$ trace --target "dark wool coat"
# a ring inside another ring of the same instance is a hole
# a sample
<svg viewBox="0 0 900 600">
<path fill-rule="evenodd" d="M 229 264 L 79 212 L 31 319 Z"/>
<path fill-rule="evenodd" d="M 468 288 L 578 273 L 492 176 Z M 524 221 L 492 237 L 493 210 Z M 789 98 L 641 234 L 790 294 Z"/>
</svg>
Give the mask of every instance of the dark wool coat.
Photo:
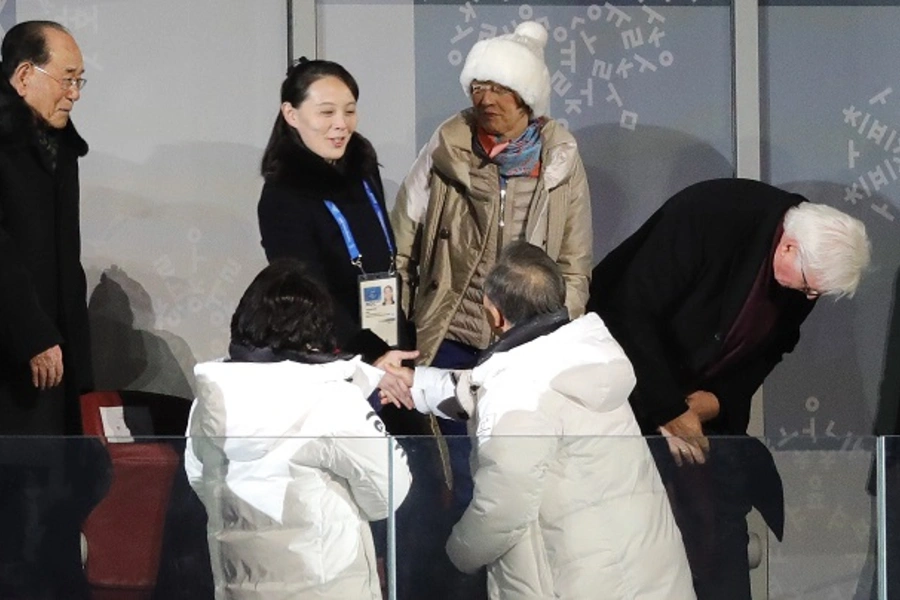
<svg viewBox="0 0 900 600">
<path fill-rule="evenodd" d="M 369 331 L 360 329 L 358 278 L 360 270 L 350 262 L 350 256 L 338 225 L 323 200 L 332 200 L 346 218 L 362 257 L 363 267 L 367 273 L 384 272 L 391 267 L 391 253 L 382 228 L 364 189 L 363 180 L 368 182 L 382 210 L 392 246 L 394 243 L 384 199 L 384 193 L 375 151 L 369 141 L 356 132 L 351 138 L 344 156 L 334 166 L 297 143 L 285 143 L 277 152 L 278 166 L 275 172 L 266 176 L 258 207 L 258 216 L 263 248 L 269 261 L 283 256 L 301 259 L 325 284 L 335 300 L 338 343 L 342 351 L 362 354 L 369 362 L 388 350 L 386 343 Z"/>
<path fill-rule="evenodd" d="M 734 179 L 723 179 L 696 183 L 673 196 L 635 233 L 600 262 L 593 271 L 588 309 L 599 313 L 634 365 L 638 383 L 631 401 L 644 433 L 651 433 L 686 410 L 685 395 L 698 389 L 716 393 L 720 403 L 720 416 L 703 426 L 709 434 L 745 434 L 749 419 L 751 396 L 784 355 L 792 351 L 799 339 L 799 328 L 815 304 L 801 293 L 786 290 L 780 320 L 763 342 L 737 365 L 726 368 L 709 380 L 700 375 L 720 354 L 725 338 L 748 296 L 756 276 L 773 251 L 775 233 L 787 210 L 806 199 L 757 181 Z"/>
<path fill-rule="evenodd" d="M 78 159 L 88 153 L 87 145 L 70 121 L 62 131 L 50 131 L 60 139 L 56 167 L 53 171 L 48 152 L 38 144 L 35 116 L 6 80 L 0 83 L 0 432 L 10 434 L 63 434 L 67 409 L 72 423 L 77 423 L 78 395 L 92 386 L 85 275 L 81 263 Z M 64 382 L 61 388 L 40 393 L 32 386 L 29 359 L 56 344 L 61 344 L 64 360 Z"/>
</svg>

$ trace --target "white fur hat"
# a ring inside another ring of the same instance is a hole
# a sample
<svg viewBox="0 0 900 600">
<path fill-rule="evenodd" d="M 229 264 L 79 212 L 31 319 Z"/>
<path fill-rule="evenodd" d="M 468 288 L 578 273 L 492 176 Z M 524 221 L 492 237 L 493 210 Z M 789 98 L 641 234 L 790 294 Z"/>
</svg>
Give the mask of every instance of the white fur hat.
<svg viewBox="0 0 900 600">
<path fill-rule="evenodd" d="M 539 23 L 532 21 L 527 21 L 518 25 L 513 33 L 479 41 L 473 46 L 466 59 L 459 81 L 468 97 L 472 81 L 491 81 L 514 90 L 531 109 L 536 117 L 548 115 L 550 99 L 550 75 L 544 60 L 544 50 L 548 37 L 546 29 Z"/>
</svg>

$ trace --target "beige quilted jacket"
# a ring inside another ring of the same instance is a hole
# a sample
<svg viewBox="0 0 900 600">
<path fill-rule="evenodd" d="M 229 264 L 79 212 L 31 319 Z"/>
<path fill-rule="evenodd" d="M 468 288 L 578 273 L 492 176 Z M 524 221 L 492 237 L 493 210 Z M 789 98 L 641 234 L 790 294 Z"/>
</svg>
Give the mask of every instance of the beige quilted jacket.
<svg viewBox="0 0 900 600">
<path fill-rule="evenodd" d="M 481 291 L 475 276 L 479 266 L 489 268 L 497 254 L 497 233 L 500 209 L 500 185 L 497 167 L 476 155 L 472 148 L 473 127 L 470 110 L 465 110 L 442 124 L 422 151 L 400 189 L 390 217 L 397 243 L 397 264 L 402 283 L 401 299 L 406 312 L 416 324 L 420 364 L 430 364 L 438 347 L 452 326 L 459 340 L 484 339 L 488 326 L 480 305 Z M 536 183 L 510 180 L 507 194 L 528 193 L 532 197 L 525 225 L 525 240 L 545 249 L 561 268 L 567 284 L 567 306 L 573 319 L 584 312 L 592 263 L 592 235 L 591 202 L 585 172 L 573 136 L 557 122 L 549 119 L 540 131 L 543 143 L 541 175 Z M 487 343 L 472 344 L 483 348 Z"/>
</svg>

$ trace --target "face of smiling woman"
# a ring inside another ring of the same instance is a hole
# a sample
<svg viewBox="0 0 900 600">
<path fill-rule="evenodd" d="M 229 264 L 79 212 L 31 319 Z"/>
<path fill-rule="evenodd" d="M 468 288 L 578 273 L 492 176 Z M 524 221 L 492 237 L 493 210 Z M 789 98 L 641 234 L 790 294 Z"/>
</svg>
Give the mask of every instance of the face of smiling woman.
<svg viewBox="0 0 900 600">
<path fill-rule="evenodd" d="M 286 102 L 282 106 L 282 112 L 288 124 L 295 129 L 308 149 L 327 161 L 336 161 L 344 155 L 350 139 L 357 127 L 357 114 L 356 101 L 349 87 L 337 77 L 328 76 L 317 80 L 309 86 L 306 97 L 297 108 Z"/>
</svg>

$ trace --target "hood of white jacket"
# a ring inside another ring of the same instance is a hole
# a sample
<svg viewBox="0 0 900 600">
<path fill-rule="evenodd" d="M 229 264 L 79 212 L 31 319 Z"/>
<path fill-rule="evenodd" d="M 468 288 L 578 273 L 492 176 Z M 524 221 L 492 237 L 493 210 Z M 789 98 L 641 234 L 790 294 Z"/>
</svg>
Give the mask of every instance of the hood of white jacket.
<svg viewBox="0 0 900 600">
<path fill-rule="evenodd" d="M 494 379 L 511 377 L 520 382 L 527 381 L 536 392 L 550 389 L 595 412 L 609 412 L 625 404 L 636 382 L 632 366 L 621 347 L 611 335 L 600 317 L 593 313 L 589 313 L 548 334 L 504 352 L 497 353 L 473 371 L 472 378 L 475 385 L 480 386 Z"/>
<path fill-rule="evenodd" d="M 228 438 L 222 446 L 230 461 L 251 461 L 260 459 L 282 437 L 314 437 L 321 434 L 315 424 L 307 423 L 307 419 L 319 405 L 340 394 L 361 395 L 365 399 L 375 389 L 383 373 L 356 358 L 349 360 L 342 360 L 321 364 L 305 364 L 289 361 L 273 363 L 238 362 L 210 362 L 198 364 L 195 368 L 198 410 L 202 410 L 202 418 L 194 415 L 191 435 Z"/>
</svg>

